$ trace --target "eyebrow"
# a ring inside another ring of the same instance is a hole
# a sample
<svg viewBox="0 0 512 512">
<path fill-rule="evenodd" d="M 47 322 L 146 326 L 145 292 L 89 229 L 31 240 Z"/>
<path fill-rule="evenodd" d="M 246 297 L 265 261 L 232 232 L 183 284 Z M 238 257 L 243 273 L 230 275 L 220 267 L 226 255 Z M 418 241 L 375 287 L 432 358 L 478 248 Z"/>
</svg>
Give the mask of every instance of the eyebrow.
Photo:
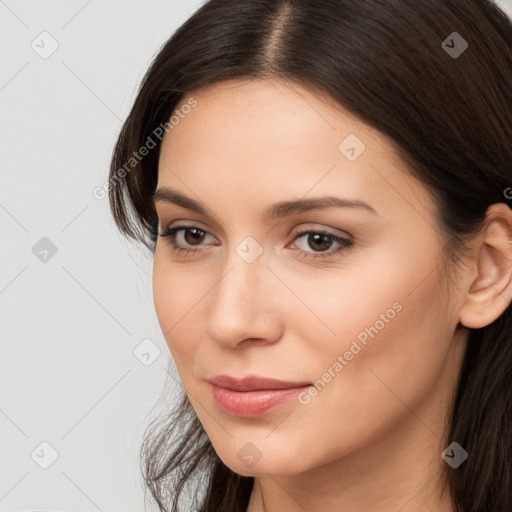
<svg viewBox="0 0 512 512">
<path fill-rule="evenodd" d="M 332 196 L 321 196 L 307 199 L 289 200 L 280 202 L 270 205 L 265 211 L 262 217 L 263 221 L 281 218 L 309 211 L 336 207 L 339 208 L 358 208 L 363 209 L 375 215 L 379 215 L 371 205 L 359 200 L 354 200 Z M 175 190 L 165 187 L 161 187 L 155 191 L 152 197 L 154 203 L 161 202 L 173 204 L 205 216 L 208 216 L 208 210 L 195 200 L 186 196 Z"/>
</svg>

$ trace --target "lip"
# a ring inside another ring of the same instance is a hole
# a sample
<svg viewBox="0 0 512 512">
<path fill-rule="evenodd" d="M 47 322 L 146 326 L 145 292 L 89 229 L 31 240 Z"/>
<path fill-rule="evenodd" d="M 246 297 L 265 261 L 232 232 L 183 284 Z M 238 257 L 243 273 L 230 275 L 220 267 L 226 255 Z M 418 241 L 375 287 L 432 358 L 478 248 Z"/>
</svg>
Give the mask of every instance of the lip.
<svg viewBox="0 0 512 512">
<path fill-rule="evenodd" d="M 256 376 L 249 376 L 239 379 L 225 375 L 220 375 L 207 380 L 211 385 L 213 397 L 224 412 L 234 416 L 253 417 L 266 413 L 291 400 L 312 384 L 308 382 L 292 382 Z"/>
</svg>

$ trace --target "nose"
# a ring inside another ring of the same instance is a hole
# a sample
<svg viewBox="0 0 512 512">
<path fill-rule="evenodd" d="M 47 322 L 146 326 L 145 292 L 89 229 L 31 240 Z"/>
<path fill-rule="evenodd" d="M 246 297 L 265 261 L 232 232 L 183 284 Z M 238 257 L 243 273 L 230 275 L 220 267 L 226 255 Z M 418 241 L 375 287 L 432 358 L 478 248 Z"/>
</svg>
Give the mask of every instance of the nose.
<svg viewBox="0 0 512 512">
<path fill-rule="evenodd" d="M 251 344 L 265 344 L 274 343 L 282 337 L 282 326 L 277 305 L 279 293 L 279 281 L 266 265 L 266 260 L 263 254 L 251 263 L 244 262 L 234 250 L 232 256 L 227 259 L 220 278 L 209 295 L 210 300 L 207 312 L 206 333 L 212 340 L 226 348 L 237 348 Z"/>
</svg>

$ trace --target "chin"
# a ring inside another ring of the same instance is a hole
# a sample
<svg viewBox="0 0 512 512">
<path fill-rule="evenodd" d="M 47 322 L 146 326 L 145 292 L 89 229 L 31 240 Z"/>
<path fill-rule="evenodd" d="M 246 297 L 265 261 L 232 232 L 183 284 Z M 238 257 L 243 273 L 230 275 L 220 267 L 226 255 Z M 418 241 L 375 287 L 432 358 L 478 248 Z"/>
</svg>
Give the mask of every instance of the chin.
<svg viewBox="0 0 512 512">
<path fill-rule="evenodd" d="M 297 446 L 295 453 L 285 453 L 285 450 L 273 448 L 264 448 L 260 450 L 251 442 L 248 442 L 228 453 L 224 450 L 216 452 L 224 464 L 234 472 L 242 476 L 258 477 L 262 477 L 270 475 L 277 476 L 289 476 L 302 473 L 311 468 L 301 455 L 302 450 Z"/>
</svg>

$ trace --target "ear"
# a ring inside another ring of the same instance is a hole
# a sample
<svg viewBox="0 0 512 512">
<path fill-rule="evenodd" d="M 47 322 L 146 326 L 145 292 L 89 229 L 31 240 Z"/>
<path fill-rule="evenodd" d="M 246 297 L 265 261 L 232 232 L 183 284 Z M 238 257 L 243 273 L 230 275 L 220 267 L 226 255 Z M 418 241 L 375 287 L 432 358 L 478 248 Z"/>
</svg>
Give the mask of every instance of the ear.
<svg viewBox="0 0 512 512">
<path fill-rule="evenodd" d="M 475 264 L 469 275 L 469 289 L 459 312 L 459 322 L 466 327 L 476 329 L 484 327 L 496 320 L 510 304 L 512 299 L 512 210 L 504 203 L 498 203 L 490 206 L 487 211 L 482 234 L 476 247 L 476 255 Z M 476 277 L 474 268 L 476 266 Z"/>
</svg>

